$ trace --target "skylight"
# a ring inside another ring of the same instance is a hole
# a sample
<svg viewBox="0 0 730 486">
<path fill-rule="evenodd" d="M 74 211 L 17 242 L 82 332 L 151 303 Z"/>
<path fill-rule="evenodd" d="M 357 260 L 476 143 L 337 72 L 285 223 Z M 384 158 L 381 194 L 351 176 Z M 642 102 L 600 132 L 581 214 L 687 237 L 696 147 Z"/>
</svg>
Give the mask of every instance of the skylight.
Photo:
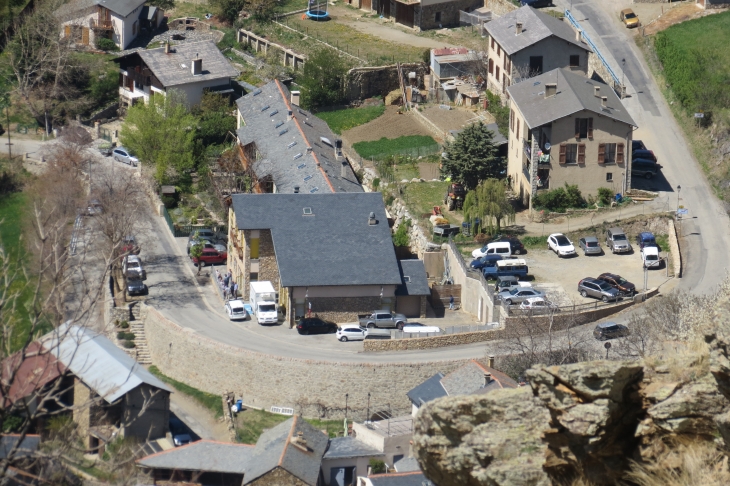
<svg viewBox="0 0 730 486">
<path fill-rule="evenodd" d="M 256 96 L 262 93 L 262 90 L 261 89 L 257 89 L 253 91 L 253 96 Z"/>
<path fill-rule="evenodd" d="M 311 207 L 304 207 L 303 210 L 303 214 L 306 215 L 313 215 Z"/>
<path fill-rule="evenodd" d="M 312 193 L 312 194 L 317 192 L 318 191 L 318 187 L 316 187 L 312 189 L 308 192 Z"/>
<path fill-rule="evenodd" d="M 271 117 L 277 114 L 278 112 L 278 110 L 275 110 L 268 115 Z"/>
<path fill-rule="evenodd" d="M 285 122 L 282 121 L 278 122 L 275 126 L 275 128 L 277 128 L 281 127 L 284 123 Z"/>
<path fill-rule="evenodd" d="M 309 175 L 305 177 L 304 180 L 305 182 L 312 179 L 313 177 L 313 175 Z"/>
<path fill-rule="evenodd" d="M 280 136 L 288 132 L 288 128 L 285 129 L 279 132 L 279 136 Z"/>
<path fill-rule="evenodd" d="M 262 112 L 267 111 L 270 107 L 270 105 L 267 105 L 260 110 Z"/>
<path fill-rule="evenodd" d="M 294 141 L 292 142 L 286 146 L 288 147 L 286 148 L 291 148 L 297 144 L 297 143 L 298 142 Z"/>
<path fill-rule="evenodd" d="M 299 168 L 297 169 L 302 169 L 306 167 L 306 164 L 303 163 L 297 166 Z"/>
<path fill-rule="evenodd" d="M 302 157 L 302 153 L 300 153 L 296 154 L 293 158 L 293 160 L 295 160 L 301 157 Z"/>
</svg>

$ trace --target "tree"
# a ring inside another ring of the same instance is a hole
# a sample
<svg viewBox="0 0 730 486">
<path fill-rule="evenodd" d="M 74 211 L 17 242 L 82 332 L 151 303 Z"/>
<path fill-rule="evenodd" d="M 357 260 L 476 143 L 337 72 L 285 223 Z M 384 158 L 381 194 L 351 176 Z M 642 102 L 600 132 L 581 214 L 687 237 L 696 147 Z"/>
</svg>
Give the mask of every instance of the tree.
<svg viewBox="0 0 730 486">
<path fill-rule="evenodd" d="M 504 179 L 506 171 L 506 164 L 503 158 L 497 156 L 497 150 L 493 142 L 493 133 L 484 123 L 480 122 L 468 126 L 456 137 L 455 141 L 447 144 L 445 148 L 446 155 L 442 161 L 441 174 L 463 184 L 469 190 L 474 189 L 481 181 L 489 178 L 496 179 Z"/>
<path fill-rule="evenodd" d="M 488 179 L 485 181 L 481 182 L 477 188 L 469 192 L 466 197 L 464 203 L 464 218 L 472 223 L 475 233 L 482 228 L 491 234 L 496 228 L 496 233 L 500 233 L 502 222 L 513 223 L 515 219 L 515 211 L 508 199 L 506 193 L 506 188 L 504 182 L 496 179 Z M 479 224 L 474 223 L 479 218 Z"/>
<path fill-rule="evenodd" d="M 229 97 L 212 92 L 204 94 L 200 104 L 195 106 L 192 110 L 193 114 L 199 117 L 200 121 L 197 135 L 199 140 L 203 147 L 223 144 L 228 136 L 236 131 L 236 118 L 232 114 Z"/>
<path fill-rule="evenodd" d="M 397 247 L 408 247 L 410 242 L 409 232 L 411 224 L 411 220 L 407 219 L 402 221 L 395 232 L 392 237 L 394 245 Z"/>
<path fill-rule="evenodd" d="M 198 234 L 197 231 L 194 236 L 194 243 L 190 250 L 190 256 L 194 259 L 198 259 L 202 256 L 203 252 L 203 243 Z M 202 266 L 199 261 L 197 265 L 198 270 L 197 271 L 198 276 Z"/>
<path fill-rule="evenodd" d="M 210 0 L 210 4 L 218 17 L 231 23 L 237 20 L 241 11 L 243 10 L 246 5 L 246 0 Z"/>
<path fill-rule="evenodd" d="M 344 78 L 350 66 L 336 51 L 326 48 L 320 48 L 309 57 L 304 65 L 301 77 L 296 81 L 302 88 L 302 95 L 301 102 L 303 107 L 312 110 L 322 107 L 339 104 L 344 101 L 344 93 L 343 86 Z"/>
<path fill-rule="evenodd" d="M 163 10 L 168 11 L 174 9 L 175 5 L 175 0 L 148 0 L 147 3 L 148 5 L 155 6 Z"/>
<path fill-rule="evenodd" d="M 183 172 L 191 171 L 195 168 L 199 158 L 199 145 L 196 144 L 197 130 L 199 119 L 190 113 L 184 93 L 172 89 L 164 96 L 154 96 L 148 104 L 139 104 L 130 108 L 121 130 L 120 139 L 125 146 L 135 153 L 143 164 L 148 164 L 154 169 L 154 177 L 158 184 L 173 181 Z"/>
</svg>

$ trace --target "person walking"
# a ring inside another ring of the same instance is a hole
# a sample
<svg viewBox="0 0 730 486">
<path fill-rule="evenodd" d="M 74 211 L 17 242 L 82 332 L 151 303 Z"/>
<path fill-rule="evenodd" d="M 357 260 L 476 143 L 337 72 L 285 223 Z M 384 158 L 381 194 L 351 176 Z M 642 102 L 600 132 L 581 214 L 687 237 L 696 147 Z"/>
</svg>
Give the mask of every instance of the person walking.
<svg viewBox="0 0 730 486">
<path fill-rule="evenodd" d="M 234 286 L 234 282 L 231 280 L 230 284 L 228 288 L 229 295 L 229 299 L 231 299 L 233 298 Z"/>
<path fill-rule="evenodd" d="M 232 298 L 237 298 L 238 288 L 238 284 L 236 283 L 234 283 L 233 288 L 233 294 Z"/>
<path fill-rule="evenodd" d="M 312 306 L 311 301 L 308 301 L 308 312 L 307 317 L 311 317 L 312 313 Z"/>
<path fill-rule="evenodd" d="M 454 299 L 453 295 L 450 295 L 449 304 L 449 308 L 450 310 L 454 310 Z"/>
</svg>

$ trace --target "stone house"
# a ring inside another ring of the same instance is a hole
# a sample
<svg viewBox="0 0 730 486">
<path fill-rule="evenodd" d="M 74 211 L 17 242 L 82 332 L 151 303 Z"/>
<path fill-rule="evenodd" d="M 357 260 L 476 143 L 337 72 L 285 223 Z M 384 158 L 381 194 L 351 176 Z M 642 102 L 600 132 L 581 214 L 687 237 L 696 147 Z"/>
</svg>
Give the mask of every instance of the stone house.
<svg viewBox="0 0 730 486">
<path fill-rule="evenodd" d="M 494 390 L 518 387 L 518 383 L 502 372 L 494 369 L 493 357 L 490 357 L 488 367 L 475 360 L 445 375 L 440 372 L 425 381 L 409 391 L 407 395 L 412 404 L 412 415 L 414 418 L 422 405 L 435 399 L 447 396 L 478 394 L 488 393 Z"/>
<path fill-rule="evenodd" d="M 395 22 L 418 31 L 450 27 L 458 27 L 460 23 L 460 11 L 470 12 L 484 6 L 484 0 L 360 0 L 360 9 L 375 11 L 386 18 L 394 18 Z"/>
<path fill-rule="evenodd" d="M 325 122 L 311 113 L 299 107 L 299 92 L 290 92 L 279 80 L 274 80 L 242 97 L 237 100 L 237 134 L 240 160 L 244 168 L 253 179 L 253 193 L 322 193 L 363 192 L 362 187 L 348 161 L 342 154 L 342 142 L 329 128 Z"/>
<path fill-rule="evenodd" d="M 113 59 L 119 66 L 119 93 L 121 106 L 129 107 L 140 101 L 147 103 L 155 95 L 165 95 L 168 91 L 173 89 L 185 94 L 188 104 L 192 106 L 200 102 L 204 93 L 210 91 L 231 95 L 235 93 L 236 84 L 232 80 L 240 74 L 228 61 L 211 40 L 150 49 L 142 49 Z"/>
<path fill-rule="evenodd" d="M 290 324 L 304 315 L 310 302 L 313 313 L 322 318 L 336 322 L 352 322 L 358 315 L 395 306 L 395 290 L 402 282 L 381 193 L 356 192 L 328 194 L 238 194 L 231 196 L 229 215 L 229 244 L 227 265 L 243 296 L 248 296 L 251 280 L 270 281 L 278 293 L 278 303 Z"/>
<path fill-rule="evenodd" d="M 71 38 L 77 43 L 94 46 L 99 39 L 106 38 L 110 39 L 122 50 L 126 49 L 129 44 L 144 30 L 150 31 L 158 28 L 164 18 L 164 12 L 156 7 L 144 7 L 145 0 L 117 0 L 113 2 L 108 2 L 104 0 L 75 0 L 58 8 L 56 15 L 62 22 L 62 36 Z"/>
<path fill-rule="evenodd" d="M 586 78 L 567 69 L 556 69 L 508 88 L 510 112 L 508 159 L 508 174 L 513 190 L 518 194 L 524 205 L 532 208 L 532 200 L 540 191 L 562 187 L 565 183 L 577 185 L 584 195 L 595 195 L 600 187 L 610 188 L 613 193 L 624 193 L 630 186 L 631 149 L 632 134 L 636 125 L 613 90 L 606 84 Z"/>
<path fill-rule="evenodd" d="M 508 96 L 507 87 L 528 78 L 559 68 L 584 75 L 588 74 L 590 48 L 582 42 L 578 34 L 569 24 L 528 6 L 524 6 L 486 24 L 485 28 L 488 34 L 487 43 L 487 89 L 504 98 Z"/>
<path fill-rule="evenodd" d="M 353 484 L 358 476 L 367 475 L 370 459 L 385 460 L 385 455 L 383 451 L 374 447 L 353 436 L 330 438 L 327 449 L 323 456 L 321 468 L 325 486 L 344 486 Z"/>
</svg>

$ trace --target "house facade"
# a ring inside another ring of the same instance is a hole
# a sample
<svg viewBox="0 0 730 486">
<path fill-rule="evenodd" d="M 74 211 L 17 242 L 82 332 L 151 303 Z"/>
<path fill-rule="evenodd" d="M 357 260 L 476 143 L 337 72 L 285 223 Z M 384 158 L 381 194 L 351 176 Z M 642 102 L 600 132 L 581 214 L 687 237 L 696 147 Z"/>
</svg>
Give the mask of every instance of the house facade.
<svg viewBox="0 0 730 486">
<path fill-rule="evenodd" d="M 232 81 L 239 73 L 223 55 L 212 41 L 203 41 L 172 46 L 168 44 L 163 47 L 138 51 L 116 58 L 115 62 L 119 65 L 119 91 L 121 107 L 129 107 L 138 102 L 148 103 L 152 96 L 166 94 L 168 90 L 174 89 L 185 94 L 187 102 L 191 106 L 200 103 L 203 95 L 207 90 L 227 94 L 233 94 L 235 85 Z"/>
<path fill-rule="evenodd" d="M 122 50 L 126 49 L 133 40 L 145 29 L 155 29 L 160 25 L 164 17 L 164 12 L 156 7 L 144 7 L 145 0 L 127 0 L 115 2 L 108 2 L 101 0 L 78 0 L 69 3 L 60 8 L 57 13 L 62 21 L 63 36 L 72 38 L 76 42 L 85 45 L 95 46 L 99 39 L 104 38 L 110 39 Z M 144 10 L 144 18 L 140 18 Z"/>
<path fill-rule="evenodd" d="M 558 68 L 562 68 L 585 76 L 588 72 L 588 64 L 590 48 L 580 40 L 580 35 L 566 23 L 526 5 L 484 25 L 488 34 L 487 43 L 487 86 L 490 91 L 503 97 L 508 96 L 507 89 L 510 85 L 519 83 L 523 80 Z"/>
<path fill-rule="evenodd" d="M 596 195 L 599 188 L 606 187 L 614 193 L 624 193 L 631 183 L 630 165 L 632 133 L 636 125 L 613 90 L 608 85 L 589 79 L 565 69 L 556 69 L 525 82 L 508 87 L 510 102 L 510 119 L 508 157 L 508 175 L 514 191 L 518 193 L 524 205 L 532 208 L 532 200 L 540 191 L 552 189 L 568 184 L 577 185 L 584 195 Z"/>
<path fill-rule="evenodd" d="M 322 318 L 336 322 L 352 322 L 358 315 L 395 306 L 395 289 L 403 283 L 396 258 L 381 193 L 337 193 L 333 194 L 238 194 L 231 196 L 229 215 L 229 244 L 227 265 L 243 296 L 248 296 L 251 281 L 270 281 L 278 293 L 278 305 L 284 312 L 287 322 L 293 325 L 296 319 L 304 316 L 310 305 L 313 313 Z"/>
</svg>

